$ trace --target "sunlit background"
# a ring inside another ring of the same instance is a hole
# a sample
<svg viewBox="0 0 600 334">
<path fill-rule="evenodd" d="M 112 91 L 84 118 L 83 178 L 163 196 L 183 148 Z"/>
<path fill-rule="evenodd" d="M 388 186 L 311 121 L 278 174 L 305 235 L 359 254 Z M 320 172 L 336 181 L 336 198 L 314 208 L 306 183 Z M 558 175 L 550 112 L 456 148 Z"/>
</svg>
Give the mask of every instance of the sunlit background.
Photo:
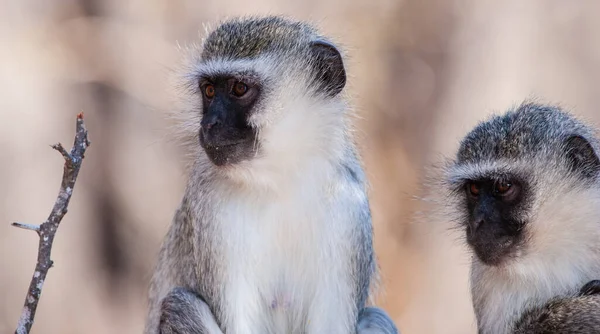
<svg viewBox="0 0 600 334">
<path fill-rule="evenodd" d="M 452 155 L 460 139 L 477 121 L 532 96 L 559 104 L 600 123 L 600 1 L 588 0 L 505 0 L 501 1 L 463 0 L 292 0 L 288 1 L 96 0 L 0 0 L 0 334 L 14 331 L 34 267 L 37 250 L 37 235 L 8 226 L 13 221 L 39 223 L 47 218 L 59 188 L 63 159 L 48 146 L 59 141 L 71 147 L 76 113 L 84 111 L 92 143 L 82 169 L 70 207 L 57 235 L 52 256 L 55 264 L 46 281 L 32 333 L 142 333 L 145 311 L 145 294 L 159 245 L 181 196 L 185 181 L 183 152 L 168 139 L 167 111 L 173 106 L 168 77 L 179 56 L 175 46 L 198 41 L 204 23 L 214 23 L 232 15 L 280 13 L 317 23 L 324 33 L 336 39 L 348 52 L 349 89 L 361 118 L 358 122 L 361 148 L 370 182 L 376 246 L 383 278 L 383 292 L 378 302 L 391 314 L 403 333 L 475 333 L 474 320 L 468 292 L 468 256 L 456 235 L 448 231 L 449 221 L 415 220 L 424 168 Z"/>
</svg>

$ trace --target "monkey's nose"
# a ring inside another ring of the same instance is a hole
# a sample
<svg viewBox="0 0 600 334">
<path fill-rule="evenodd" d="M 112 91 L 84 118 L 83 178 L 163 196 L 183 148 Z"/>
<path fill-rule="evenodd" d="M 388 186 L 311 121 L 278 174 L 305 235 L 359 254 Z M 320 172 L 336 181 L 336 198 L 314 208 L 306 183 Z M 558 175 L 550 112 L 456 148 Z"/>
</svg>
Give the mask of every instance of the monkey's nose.
<svg viewBox="0 0 600 334">
<path fill-rule="evenodd" d="M 217 126 L 221 124 L 222 123 L 220 119 L 217 117 L 207 117 L 201 121 L 201 126 L 203 130 L 209 130 L 215 126 Z"/>
</svg>

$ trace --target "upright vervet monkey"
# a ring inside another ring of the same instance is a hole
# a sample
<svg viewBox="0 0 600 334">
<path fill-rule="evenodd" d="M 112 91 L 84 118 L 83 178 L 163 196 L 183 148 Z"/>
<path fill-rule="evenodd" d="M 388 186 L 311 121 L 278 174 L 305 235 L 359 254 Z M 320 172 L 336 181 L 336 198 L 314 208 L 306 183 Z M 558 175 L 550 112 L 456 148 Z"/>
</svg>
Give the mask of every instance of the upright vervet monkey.
<svg viewBox="0 0 600 334">
<path fill-rule="evenodd" d="M 183 199 L 164 242 L 150 291 L 150 309 L 145 333 L 227 333 L 231 334 L 296 333 L 322 334 L 375 333 L 397 333 L 396 327 L 383 310 L 365 306 L 376 267 L 373 251 L 371 218 L 364 173 L 354 144 L 350 120 L 351 112 L 342 93 L 346 83 L 346 74 L 342 56 L 334 44 L 307 24 L 278 17 L 252 18 L 228 20 L 211 32 L 195 52 L 187 76 L 194 99 L 185 128 L 192 129 L 197 140 L 196 156 Z"/>
</svg>

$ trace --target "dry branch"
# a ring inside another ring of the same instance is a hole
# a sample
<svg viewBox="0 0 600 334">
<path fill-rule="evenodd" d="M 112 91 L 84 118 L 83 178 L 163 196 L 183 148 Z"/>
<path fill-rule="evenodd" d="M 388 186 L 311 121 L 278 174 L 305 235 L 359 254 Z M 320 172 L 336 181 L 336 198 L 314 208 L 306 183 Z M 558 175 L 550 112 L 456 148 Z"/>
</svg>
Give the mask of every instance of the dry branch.
<svg viewBox="0 0 600 334">
<path fill-rule="evenodd" d="M 77 114 L 75 139 L 71 152 L 67 152 L 60 143 L 51 146 L 56 150 L 64 157 L 65 161 L 62 180 L 58 196 L 51 212 L 47 220 L 40 225 L 36 225 L 13 222 L 13 226 L 25 229 L 36 231 L 39 237 L 39 244 L 37 262 L 25 301 L 23 310 L 15 332 L 17 334 L 25 334 L 29 332 L 33 324 L 35 314 L 43 286 L 48 270 L 52 267 L 53 263 L 51 259 L 51 250 L 56 231 L 62 219 L 67 212 L 68 206 L 74 187 L 84 156 L 85 151 L 90 144 L 88 140 L 87 133 L 83 119 L 83 113 Z"/>
</svg>

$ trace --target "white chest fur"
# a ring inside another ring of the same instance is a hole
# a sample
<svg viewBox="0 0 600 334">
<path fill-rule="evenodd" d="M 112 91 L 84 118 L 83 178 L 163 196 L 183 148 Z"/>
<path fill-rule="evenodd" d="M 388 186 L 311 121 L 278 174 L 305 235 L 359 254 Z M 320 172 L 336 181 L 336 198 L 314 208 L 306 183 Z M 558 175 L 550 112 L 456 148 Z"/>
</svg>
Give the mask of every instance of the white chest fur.
<svg viewBox="0 0 600 334">
<path fill-rule="evenodd" d="M 581 263 L 575 260 L 564 262 L 557 256 L 557 267 L 546 265 L 549 261 L 529 261 L 524 264 L 515 264 L 510 272 L 500 270 L 486 269 L 480 265 L 475 265 L 472 278 L 473 282 L 472 291 L 480 328 L 484 334 L 510 334 L 514 325 L 524 311 L 532 307 L 541 306 L 554 297 L 574 295 L 585 283 L 597 278 L 600 273 L 600 266 L 594 261 L 580 257 Z"/>
<path fill-rule="evenodd" d="M 254 194 L 246 196 L 238 192 L 222 206 L 216 221 L 222 228 L 222 249 L 227 265 L 228 279 L 224 287 L 224 297 L 228 306 L 230 318 L 224 320 L 228 329 L 234 333 L 347 333 L 353 325 L 352 319 L 355 315 L 352 299 L 353 289 L 351 279 L 350 255 L 352 223 L 343 205 L 336 205 L 340 200 L 339 186 L 325 182 L 313 186 L 309 184 L 297 185 L 296 191 L 279 194 L 268 193 L 258 196 Z"/>
</svg>

